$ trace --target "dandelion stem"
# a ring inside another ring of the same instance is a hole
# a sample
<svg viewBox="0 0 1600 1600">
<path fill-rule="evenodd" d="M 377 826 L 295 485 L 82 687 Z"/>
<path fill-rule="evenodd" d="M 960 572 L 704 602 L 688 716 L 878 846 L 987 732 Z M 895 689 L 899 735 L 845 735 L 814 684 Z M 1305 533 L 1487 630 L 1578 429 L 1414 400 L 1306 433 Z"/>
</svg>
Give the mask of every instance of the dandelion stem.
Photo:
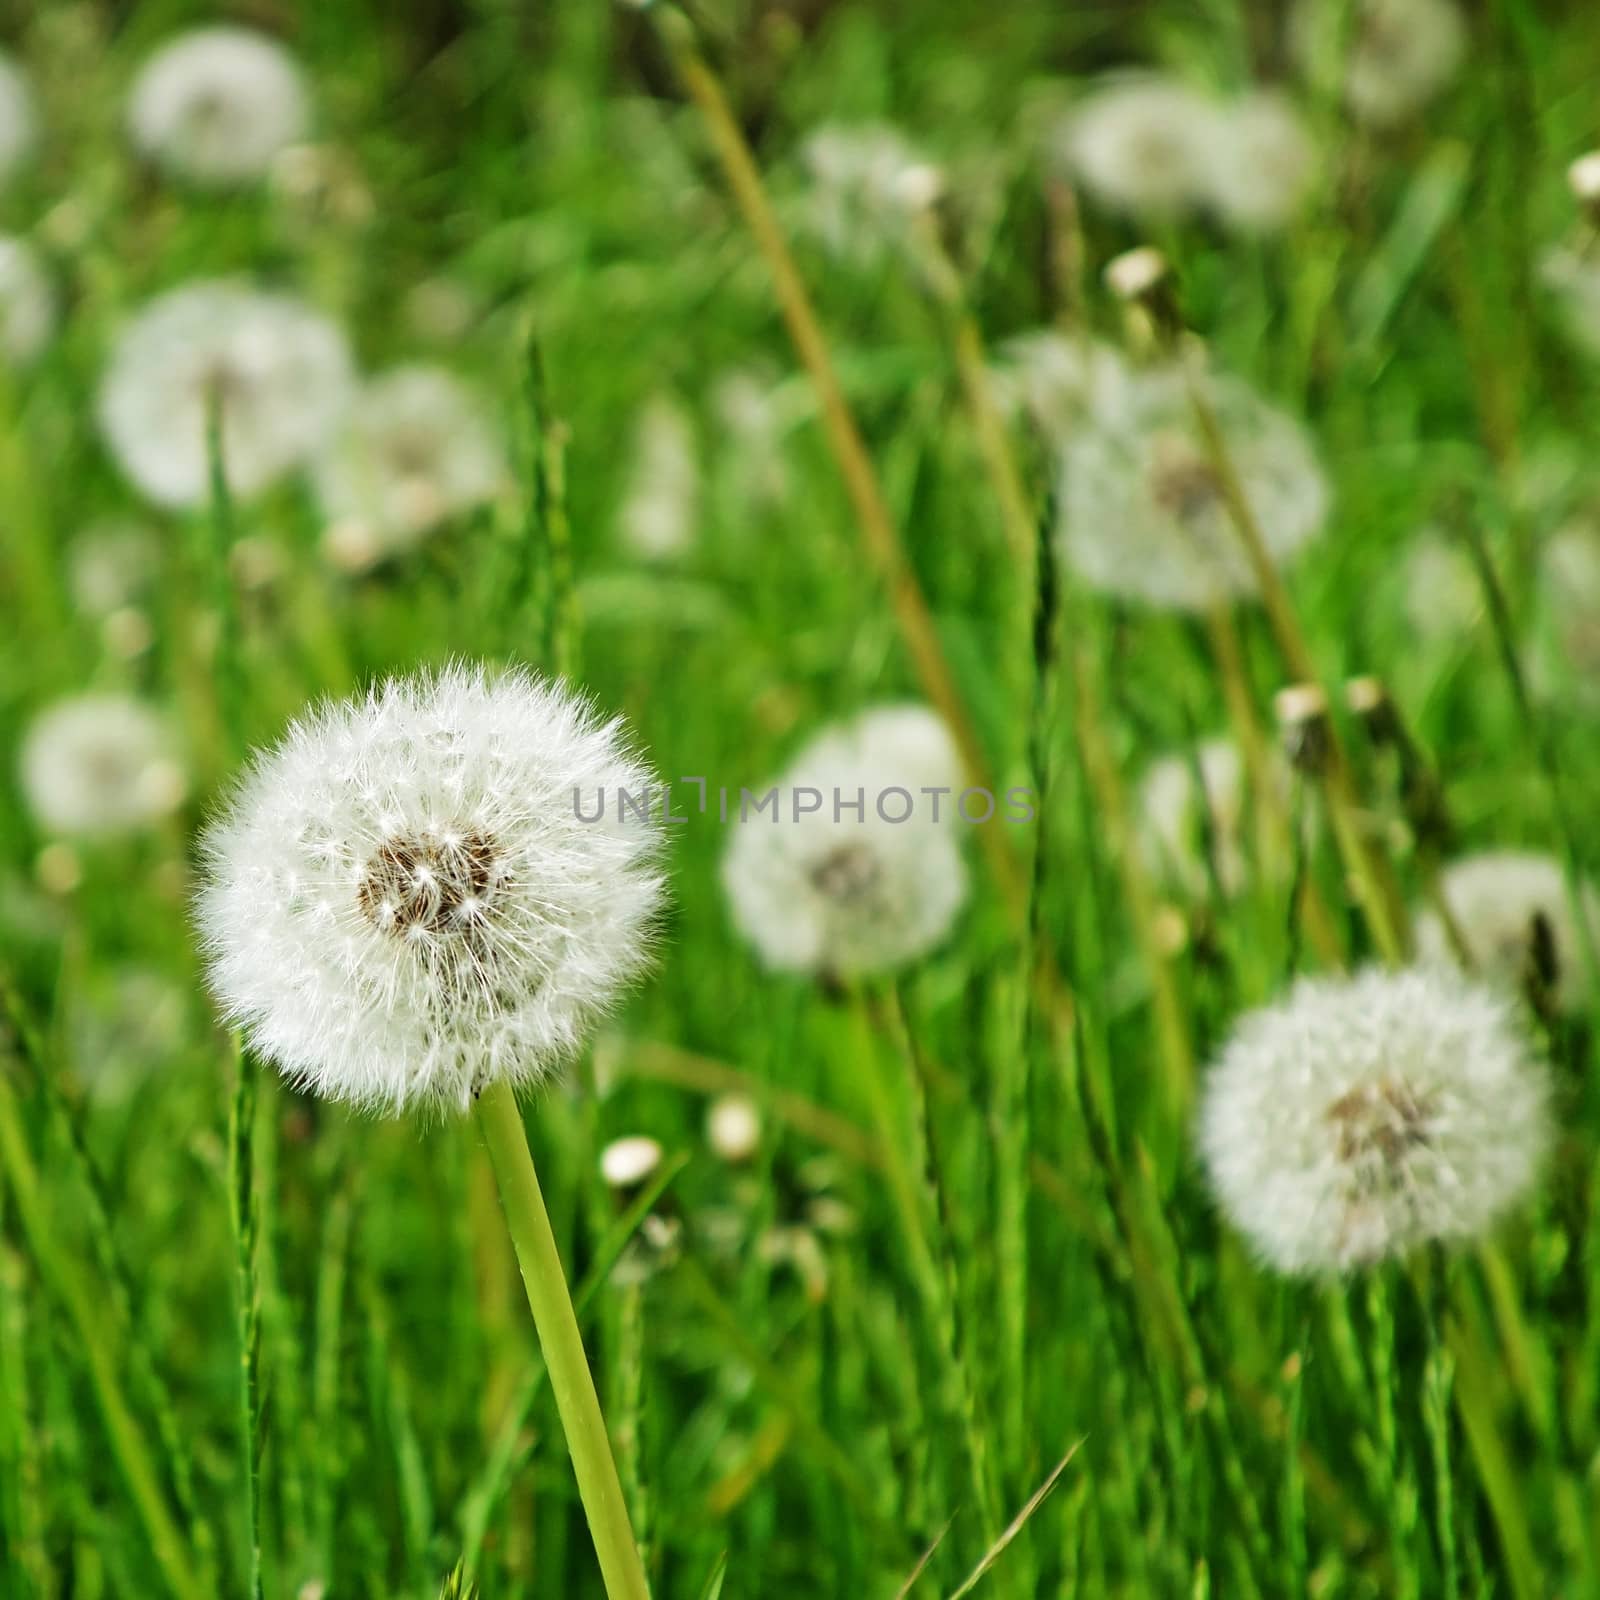
<svg viewBox="0 0 1600 1600">
<path fill-rule="evenodd" d="M 647 1600 L 649 1592 L 556 1242 L 542 1197 L 515 1094 L 505 1080 L 495 1080 L 477 1097 L 477 1117 L 494 1167 L 509 1230 L 518 1261 L 608 1595 L 614 1600 Z"/>
</svg>

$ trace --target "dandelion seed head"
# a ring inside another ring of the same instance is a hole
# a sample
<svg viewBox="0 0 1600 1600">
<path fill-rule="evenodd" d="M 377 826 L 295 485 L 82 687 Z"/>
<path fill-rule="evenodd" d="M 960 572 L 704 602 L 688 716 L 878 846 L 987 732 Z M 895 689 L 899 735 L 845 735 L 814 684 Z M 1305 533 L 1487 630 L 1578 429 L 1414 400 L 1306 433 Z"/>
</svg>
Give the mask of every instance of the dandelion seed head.
<svg viewBox="0 0 1600 1600">
<path fill-rule="evenodd" d="M 1116 420 L 1126 407 L 1132 372 L 1119 350 L 1102 342 L 1041 329 L 1013 337 L 1000 348 L 994 374 L 996 402 L 1007 415 L 1025 415 L 1043 438 L 1054 445 L 1066 441 L 1079 427 Z"/>
<path fill-rule="evenodd" d="M 1418 114 L 1454 78 L 1465 52 L 1466 36 L 1462 15 L 1453 0 L 1355 0 L 1303 0 L 1291 16 L 1290 43 L 1306 74 L 1342 91 L 1345 105 L 1356 121 L 1378 128 L 1392 127 Z"/>
<path fill-rule="evenodd" d="M 943 756 L 923 733 L 892 752 L 880 738 L 867 750 L 861 728 L 847 726 L 821 734 L 778 779 L 779 817 L 773 822 L 753 813 L 735 827 L 721 873 L 734 923 L 769 969 L 847 977 L 891 970 L 922 957 L 946 938 L 967 895 L 967 875 L 951 818 L 954 798 L 946 796 L 938 823 L 912 780 L 917 766 L 936 778 Z M 818 790 L 821 807 L 794 815 L 796 790 Z M 907 797 L 887 796 L 888 816 L 907 815 L 903 822 L 886 821 L 877 802 L 891 786 L 908 790 Z M 858 821 L 853 802 L 860 794 L 864 815 Z M 835 805 L 835 792 L 850 808 Z"/>
<path fill-rule="evenodd" d="M 1275 231 L 1292 221 L 1302 208 L 1317 178 L 1318 150 L 1302 117 L 1285 95 L 1263 89 L 1248 94 L 1220 109 L 1211 126 L 1211 143 L 1204 166 L 1203 189 L 1205 203 L 1224 225 L 1238 232 L 1254 234 Z"/>
<path fill-rule="evenodd" d="M 452 667 L 434 674 L 386 680 L 362 700 L 326 704 L 294 723 L 277 746 L 260 757 L 204 840 L 208 879 L 196 905 L 214 989 L 225 1013 L 288 1078 L 318 1094 L 386 1112 L 464 1107 L 487 1082 L 532 1085 L 573 1054 L 588 1027 L 646 962 L 651 921 L 662 896 L 654 821 L 614 816 L 617 789 L 643 792 L 652 778 L 626 751 L 617 723 L 600 723 L 583 701 L 518 671 L 492 678 L 479 669 Z M 608 806 L 600 821 L 584 822 L 595 797 L 603 788 Z"/>
<path fill-rule="evenodd" d="M 62 700 L 43 710 L 26 731 L 21 748 L 21 780 L 28 803 L 41 827 L 63 835 L 99 836 L 134 831 L 154 824 L 177 808 L 186 794 L 187 780 L 172 733 L 160 713 L 138 700 L 119 694 L 89 693 Z"/>
<path fill-rule="evenodd" d="M 903 242 L 908 221 L 939 199 L 945 185 L 942 175 L 899 130 L 886 124 L 832 124 L 816 129 L 805 141 L 799 154 L 809 182 L 798 221 L 836 258 L 858 265 L 870 265 L 882 260 L 887 250 Z"/>
<path fill-rule="evenodd" d="M 1195 207 L 1208 192 L 1208 154 L 1216 147 L 1219 110 L 1209 98 L 1175 79 L 1152 74 L 1115 75 L 1093 89 L 1066 122 L 1060 135 L 1060 150 L 1069 168 L 1094 198 L 1107 207 L 1142 218 L 1167 218 Z"/>
<path fill-rule="evenodd" d="M 1070 437 L 1062 450 L 1058 550 L 1085 583 L 1106 594 L 1163 608 L 1195 611 L 1257 592 L 1255 579 L 1225 497 L 1223 485 L 1195 421 L 1185 378 L 1177 372 L 1161 370 L 1137 376 L 1123 416 Z M 1210 379 L 1208 392 L 1235 472 L 1271 558 L 1284 563 L 1320 533 L 1328 510 L 1328 484 L 1310 441 L 1300 424 L 1235 379 Z"/>
<path fill-rule="evenodd" d="M 1417 968 L 1399 972 L 1370 969 L 1347 978 L 1301 978 L 1283 1000 L 1244 1016 L 1206 1077 L 1199 1118 L 1199 1148 L 1218 1204 L 1267 1265 L 1291 1274 L 1347 1270 L 1434 1240 L 1448 1244 L 1478 1238 L 1532 1186 L 1548 1142 L 1547 1080 L 1513 1025 L 1510 1006 L 1494 991 L 1448 971 Z"/>
<path fill-rule="evenodd" d="M 33 96 L 26 77 L 9 55 L 0 50 L 0 183 L 4 183 L 31 151 L 37 136 L 37 117 Z"/>
<path fill-rule="evenodd" d="M 56 297 L 51 282 L 32 247 L 24 240 L 0 234 L 0 355 L 10 366 L 23 367 L 37 359 L 53 336 L 57 321 Z"/>
<path fill-rule="evenodd" d="M 220 407 L 222 455 L 230 488 L 242 497 L 257 493 L 303 462 L 322 443 L 346 405 L 352 382 L 351 360 L 340 329 L 305 304 L 287 295 L 259 292 L 229 281 L 198 281 L 160 295 L 135 316 L 116 343 L 98 395 L 98 420 L 112 453 L 130 480 L 157 505 L 178 508 L 206 504 L 211 490 L 207 431 L 211 405 Z"/>
<path fill-rule="evenodd" d="M 912 702 L 872 705 L 846 721 L 826 727 L 801 748 L 792 765 L 803 770 L 872 770 L 880 787 L 891 784 L 906 788 L 922 805 L 922 789 L 942 787 L 959 793 L 963 785 L 964 768 L 958 745 L 946 722 L 927 706 Z M 955 814 L 954 802 L 946 799 L 940 816 Z"/>
<path fill-rule="evenodd" d="M 506 486 L 508 470 L 500 441 L 475 397 L 458 379 L 443 369 L 419 365 L 398 368 L 363 385 L 350 405 L 331 445 L 313 462 L 313 482 L 321 511 L 330 526 L 362 529 L 361 564 L 369 565 L 410 548 L 446 521 L 493 499 Z M 351 566 L 349 549 L 336 553 L 340 565 Z"/>
<path fill-rule="evenodd" d="M 1454 862 L 1441 874 L 1439 887 L 1478 975 L 1515 995 L 1532 985 L 1547 989 L 1556 1009 L 1569 1013 L 1584 1010 L 1592 994 L 1591 968 L 1561 862 L 1533 852 L 1508 850 L 1479 853 Z M 1449 966 L 1456 957 L 1442 920 L 1433 909 L 1419 910 L 1415 928 L 1419 959 Z M 1600 944 L 1600 898 L 1591 885 L 1583 885 L 1580 899 L 1592 936 Z"/>
<path fill-rule="evenodd" d="M 252 30 L 229 25 L 194 29 L 171 40 L 147 61 L 133 84 L 128 109 L 129 132 L 138 151 L 169 172 L 203 186 L 226 187 L 263 176 L 278 153 L 304 136 L 309 120 L 308 99 L 300 66 L 279 43 Z"/>
</svg>

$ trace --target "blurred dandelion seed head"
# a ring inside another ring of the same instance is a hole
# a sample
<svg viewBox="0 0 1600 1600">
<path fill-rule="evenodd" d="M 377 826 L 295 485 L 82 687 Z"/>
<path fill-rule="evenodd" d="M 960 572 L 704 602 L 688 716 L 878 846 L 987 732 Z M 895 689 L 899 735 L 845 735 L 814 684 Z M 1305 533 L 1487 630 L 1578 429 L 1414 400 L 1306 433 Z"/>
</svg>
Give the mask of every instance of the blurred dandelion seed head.
<svg viewBox="0 0 1600 1600">
<path fill-rule="evenodd" d="M 1125 413 L 1071 435 L 1062 451 L 1057 548 L 1083 581 L 1103 593 L 1165 609 L 1203 611 L 1220 602 L 1254 595 L 1257 586 L 1213 461 L 1197 426 L 1185 378 L 1172 370 L 1143 372 L 1131 382 Z M 1328 483 L 1302 425 L 1235 379 L 1209 379 L 1209 394 L 1246 502 L 1253 513 L 1270 556 L 1281 564 L 1320 534 L 1328 509 Z"/>
<path fill-rule="evenodd" d="M 313 482 L 321 511 L 330 529 L 360 530 L 360 537 L 330 538 L 330 557 L 345 570 L 360 570 L 408 549 L 449 520 L 496 498 L 510 479 L 502 445 L 477 398 L 447 370 L 419 365 L 398 368 L 366 383 L 353 400 L 332 443 L 313 463 Z"/>
<path fill-rule="evenodd" d="M 1448 84 L 1459 69 L 1467 46 L 1463 17 L 1453 0 L 1346 0 L 1301 0 L 1290 18 L 1290 45 L 1306 76 L 1330 94 L 1340 94 L 1354 120 L 1376 128 L 1390 128 L 1419 114 Z"/>
<path fill-rule="evenodd" d="M 292 56 L 274 40 L 244 27 L 220 26 L 196 29 L 171 40 L 147 61 L 133 84 L 128 107 L 129 130 L 137 150 L 168 172 L 203 186 L 226 187 L 265 176 L 279 152 L 303 138 L 310 117 L 303 74 Z"/>
<path fill-rule="evenodd" d="M 44 710 L 29 727 L 22 744 L 21 773 L 24 792 L 40 826 L 54 833 L 89 836 L 123 833 L 151 825 L 174 811 L 186 796 L 187 782 L 172 733 L 160 715 L 146 704 L 123 695 L 93 693 L 62 700 Z"/>
<path fill-rule="evenodd" d="M 1583 1010 L 1593 993 L 1592 974 L 1562 864 L 1555 858 L 1525 851 L 1488 851 L 1453 862 L 1441 875 L 1440 890 L 1463 939 L 1476 973 L 1515 995 L 1531 985 L 1545 989 L 1558 1010 L 1569 1013 Z M 1424 908 L 1418 912 L 1415 928 L 1419 959 L 1450 966 L 1456 958 L 1442 921 L 1435 911 Z M 1593 938 L 1600 944 L 1600 895 L 1587 883 L 1580 890 L 1580 902 Z M 1553 970 L 1540 970 L 1547 961 Z"/>
<path fill-rule="evenodd" d="M 1550 1134 L 1547 1079 L 1513 1024 L 1510 1006 L 1493 991 L 1446 970 L 1367 970 L 1352 977 L 1300 979 L 1283 1000 L 1243 1017 L 1206 1079 L 1199 1119 L 1199 1148 L 1220 1206 L 1265 1263 L 1288 1274 L 1346 1270 L 1433 1241 L 1448 1243 L 1478 1238 L 1528 1191 L 1539 1169 Z"/>
<path fill-rule="evenodd" d="M 213 405 L 220 409 L 222 454 L 230 489 L 245 497 L 260 491 L 306 460 L 319 447 L 346 406 L 352 383 L 351 361 L 342 331 L 307 305 L 291 296 L 257 291 L 232 281 L 204 280 L 171 290 L 147 304 L 124 329 L 115 345 L 98 396 L 98 418 L 110 450 L 129 479 L 155 503 L 172 508 L 204 505 L 210 497 L 209 418 Z"/>
<path fill-rule="evenodd" d="M 783 818 L 781 827 L 753 818 L 736 826 L 723 862 L 723 883 L 734 922 L 770 969 L 845 977 L 892 970 L 928 953 L 946 938 L 966 897 L 969 882 L 953 824 L 962 771 L 953 740 L 941 722 L 922 707 L 881 707 L 817 734 L 776 781 L 783 796 L 810 787 L 823 797 L 819 809 Z M 888 822 L 875 801 L 890 785 L 905 789 L 912 802 L 907 820 Z M 938 820 L 919 792 L 924 786 L 947 788 Z M 859 818 L 852 803 L 859 790 L 863 802 Z"/>
</svg>

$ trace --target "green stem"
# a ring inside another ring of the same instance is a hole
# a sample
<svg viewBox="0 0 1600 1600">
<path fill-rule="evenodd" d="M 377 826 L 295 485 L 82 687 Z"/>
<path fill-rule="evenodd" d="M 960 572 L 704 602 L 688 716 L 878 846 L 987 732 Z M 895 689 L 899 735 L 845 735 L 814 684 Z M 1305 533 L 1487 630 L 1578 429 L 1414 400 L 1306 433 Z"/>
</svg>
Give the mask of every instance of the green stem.
<svg viewBox="0 0 1600 1600">
<path fill-rule="evenodd" d="M 548 1218 L 514 1094 L 503 1080 L 484 1089 L 477 1101 L 477 1117 L 487 1145 L 577 1481 L 608 1594 L 615 1600 L 648 1600 L 649 1592 L 554 1235 Z"/>
</svg>

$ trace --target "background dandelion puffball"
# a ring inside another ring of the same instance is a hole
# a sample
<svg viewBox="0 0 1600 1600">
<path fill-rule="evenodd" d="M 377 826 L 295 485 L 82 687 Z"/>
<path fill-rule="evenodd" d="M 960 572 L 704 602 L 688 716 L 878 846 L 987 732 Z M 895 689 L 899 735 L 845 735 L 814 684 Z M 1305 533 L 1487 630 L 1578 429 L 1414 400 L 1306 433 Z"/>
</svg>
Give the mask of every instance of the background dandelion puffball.
<svg viewBox="0 0 1600 1600">
<path fill-rule="evenodd" d="M 190 30 L 152 55 L 133 85 L 128 108 L 129 133 L 140 152 L 169 172 L 204 187 L 225 187 L 264 175 L 276 154 L 304 136 L 309 120 L 308 98 L 299 66 L 284 48 L 268 37 L 241 27 L 220 26 Z"/>
<path fill-rule="evenodd" d="M 1525 1193 L 1537 1173 L 1549 1134 L 1546 1078 L 1512 1024 L 1510 1007 L 1493 992 L 1445 970 L 1369 971 L 1347 978 L 1301 979 L 1283 1001 L 1245 1016 L 1206 1079 L 1200 1115 L 1199 1148 L 1220 1207 L 1266 1263 L 1286 1274 L 1348 1269 L 1429 1241 L 1460 1241 L 1478 1236 Z"/>
<path fill-rule="evenodd" d="M 723 860 L 722 879 L 733 922 L 769 969 L 844 977 L 888 971 L 920 958 L 947 938 L 967 895 L 968 883 L 955 821 L 962 776 L 951 736 L 935 716 L 921 707 L 887 706 L 825 729 L 801 750 L 777 781 L 778 815 L 756 813 L 731 824 L 732 838 Z M 919 792 L 924 783 L 948 787 L 935 822 L 930 798 Z M 797 811 L 798 790 L 818 790 L 820 809 Z M 896 786 L 908 796 L 889 796 L 887 816 L 878 809 L 878 797 Z M 858 793 L 863 803 L 859 820 L 853 805 Z M 835 809 L 836 794 L 849 804 Z"/>
<path fill-rule="evenodd" d="M 291 1080 L 323 1096 L 395 1114 L 411 1108 L 463 1108 L 489 1080 L 535 1083 L 577 1048 L 587 1025 L 644 964 L 662 891 L 655 820 L 618 820 L 617 790 L 643 795 L 653 778 L 627 751 L 619 722 L 601 723 L 582 700 L 519 671 L 492 678 L 481 669 L 453 667 L 434 675 L 387 680 L 362 700 L 326 704 L 292 725 L 277 747 L 260 756 L 204 840 L 208 879 L 196 906 L 213 988 L 227 1017 Z M 601 821 L 580 821 L 574 790 L 590 816 L 601 788 L 608 801 Z"/>
<path fill-rule="evenodd" d="M 138 312 L 119 337 L 98 394 L 98 418 L 109 448 L 128 478 L 152 501 L 164 507 L 193 507 L 209 502 L 208 416 L 214 393 L 220 406 L 222 457 L 230 490 L 245 497 L 259 492 L 319 449 L 346 406 L 353 383 L 353 365 L 342 333 L 336 325 L 293 296 L 257 291 L 231 280 L 199 280 L 161 294 Z"/>
</svg>

